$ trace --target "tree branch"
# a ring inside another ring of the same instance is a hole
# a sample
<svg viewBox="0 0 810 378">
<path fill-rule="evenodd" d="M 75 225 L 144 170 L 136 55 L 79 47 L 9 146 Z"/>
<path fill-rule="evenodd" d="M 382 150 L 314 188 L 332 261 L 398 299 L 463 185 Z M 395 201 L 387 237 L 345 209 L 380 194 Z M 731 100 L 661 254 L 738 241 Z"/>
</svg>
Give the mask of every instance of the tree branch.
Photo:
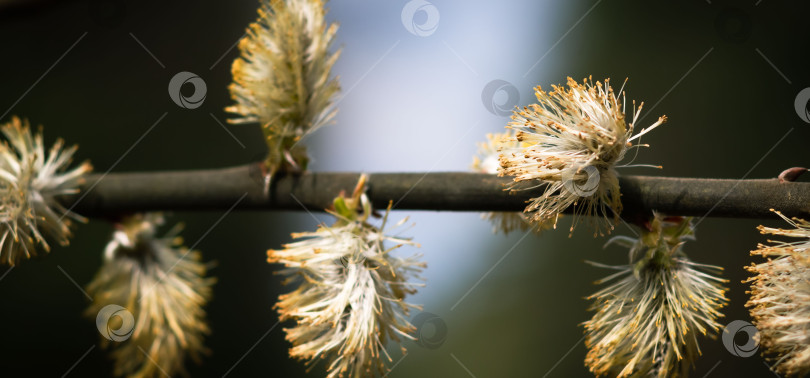
<svg viewBox="0 0 810 378">
<path fill-rule="evenodd" d="M 90 175 L 79 194 L 59 198 L 65 206 L 85 216 L 114 216 L 132 212 L 164 210 L 225 210 L 237 203 L 236 209 L 269 210 L 301 210 L 320 211 L 331 205 L 333 198 L 342 190 L 349 194 L 356 184 L 360 173 L 333 173 L 317 172 L 275 177 L 266 196 L 261 165 L 256 164 L 211 170 L 96 174 Z M 777 178 L 746 180 L 680 178 L 640 176 L 623 176 L 620 180 L 624 209 L 622 216 L 627 220 L 644 219 L 652 209 L 673 215 L 748 218 L 771 218 L 770 208 L 774 208 L 789 216 L 810 218 L 810 183 L 780 182 Z M 454 211 L 521 211 L 525 206 L 525 201 L 542 193 L 543 188 L 514 192 L 504 191 L 504 187 L 511 179 L 487 174 L 451 172 L 435 173 L 370 173 L 367 194 L 375 207 L 382 210 L 392 199 L 395 209 Z"/>
</svg>

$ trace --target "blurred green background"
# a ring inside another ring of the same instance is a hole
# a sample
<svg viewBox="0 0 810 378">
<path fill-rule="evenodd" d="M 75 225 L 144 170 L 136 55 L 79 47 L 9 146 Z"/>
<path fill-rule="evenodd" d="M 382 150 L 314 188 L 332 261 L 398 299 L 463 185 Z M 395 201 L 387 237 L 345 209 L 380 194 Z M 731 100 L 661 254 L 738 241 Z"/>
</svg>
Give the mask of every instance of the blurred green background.
<svg viewBox="0 0 810 378">
<path fill-rule="evenodd" d="M 810 127 L 794 110 L 795 95 L 809 85 L 807 6 L 773 0 L 660 2 L 628 1 L 434 1 L 405 18 L 402 13 L 408 1 L 330 1 L 328 19 L 342 23 L 337 40 L 344 53 L 333 71 L 342 78 L 343 94 L 336 123 L 305 138 L 314 160 L 313 171 L 467 171 L 478 142 L 489 132 L 500 131 L 509 119 L 487 109 L 532 103 L 532 86 L 564 83 L 567 77 L 611 78 L 617 86 L 626 76 L 628 100 L 646 101 L 643 127 L 665 113 L 670 121 L 643 139 L 653 147 L 641 151 L 638 163 L 662 164 L 665 170 L 633 169 L 624 173 L 694 177 L 753 178 L 775 177 L 784 167 L 808 166 L 806 150 Z M 257 126 L 228 127 L 237 141 L 221 127 L 229 101 L 230 64 L 239 52 L 233 47 L 256 16 L 257 2 L 61 1 L 18 1 L 0 5 L 0 45 L 5 53 L 0 66 L 2 122 L 17 114 L 43 126 L 49 144 L 58 137 L 79 145 L 78 160 L 90 159 L 98 172 L 224 167 L 261 159 L 265 150 Z M 416 225 L 405 232 L 421 244 L 428 265 L 427 286 L 411 300 L 438 317 L 421 329 L 431 348 L 407 342 L 408 356 L 393 353 L 393 377 L 587 377 L 580 323 L 590 318 L 585 297 L 598 289 L 591 283 L 608 273 L 583 263 L 583 259 L 621 264 L 627 255 L 620 248 L 601 249 L 605 239 L 593 239 L 584 228 L 568 239 L 567 226 L 540 236 L 490 235 L 491 226 L 472 213 L 400 211 L 393 218 L 409 216 Z M 199 366 L 190 365 L 191 376 L 324 376 L 322 364 L 307 374 L 304 364 L 286 358 L 288 345 L 271 305 L 284 290 L 264 252 L 290 240 L 288 233 L 313 229 L 318 223 L 304 212 L 233 212 L 206 234 L 224 212 L 176 212 L 170 221 L 184 221 L 186 243 L 198 245 L 206 260 L 216 260 L 214 298 L 208 307 L 212 333 L 207 343 L 213 353 Z M 79 288 L 91 281 L 112 228 L 105 220 L 95 219 L 77 229 L 71 245 L 13 268 L 0 267 L 0 321 L 3 331 L 0 353 L 3 376 L 108 376 L 112 369 L 92 319 L 81 317 L 88 300 Z M 755 225 L 783 225 L 775 218 L 766 220 L 704 219 L 685 251 L 698 262 L 725 266 L 731 289 L 724 324 L 737 319 L 748 321 L 743 267 L 752 261 L 747 253 L 763 240 Z M 719 339 L 704 339 L 694 376 L 772 376 L 761 356 L 742 358 L 729 354 Z M 190 111 L 173 104 L 166 89 L 170 78 L 180 71 L 195 72 L 207 82 L 207 96 L 202 106 Z M 518 90 L 519 98 L 484 90 L 492 80 L 503 80 Z M 632 234 L 624 225 L 615 234 Z"/>
</svg>

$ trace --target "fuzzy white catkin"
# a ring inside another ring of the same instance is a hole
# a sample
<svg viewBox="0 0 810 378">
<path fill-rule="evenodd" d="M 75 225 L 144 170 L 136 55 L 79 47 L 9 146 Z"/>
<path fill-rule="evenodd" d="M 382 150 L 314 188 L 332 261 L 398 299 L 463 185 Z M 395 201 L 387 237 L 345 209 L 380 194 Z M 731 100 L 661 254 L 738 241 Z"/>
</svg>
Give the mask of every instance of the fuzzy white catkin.
<svg viewBox="0 0 810 378">
<path fill-rule="evenodd" d="M 686 257 L 682 250 L 684 242 L 692 239 L 693 231 L 690 218 L 675 217 L 669 218 L 656 214 L 649 231 L 644 230 L 639 238 L 615 237 L 608 242 L 621 245 L 630 249 L 630 264 L 620 266 L 592 264 L 617 271 L 597 283 L 610 283 L 588 299 L 594 300 L 590 309 L 597 313 L 584 324 L 586 331 L 586 345 L 589 349 L 585 362 L 593 374 L 623 377 L 652 376 L 661 378 L 686 375 L 700 352 L 697 335 L 718 331 L 720 326 L 717 320 L 722 315 L 719 311 L 726 303 L 724 280 L 713 276 L 723 268 L 695 263 Z"/>
<path fill-rule="evenodd" d="M 258 20 L 250 25 L 245 36 L 239 43 L 240 57 L 235 60 L 232 67 L 233 81 L 229 88 L 235 104 L 225 109 L 235 116 L 228 121 L 235 124 L 257 123 L 261 125 L 269 150 L 267 163 L 271 174 L 279 170 L 285 161 L 303 165 L 306 158 L 295 154 L 302 153 L 291 150 L 303 136 L 330 122 L 336 114 L 335 97 L 340 88 L 337 78 L 331 77 L 331 69 L 341 52 L 329 52 L 337 30 L 337 24 L 326 24 L 324 2 L 320 0 L 261 0 Z"/>
<path fill-rule="evenodd" d="M 793 229 L 783 229 L 758 226 L 761 234 L 786 236 L 798 239 L 790 242 L 772 241 L 770 245 L 761 244 L 751 254 L 767 258 L 765 262 L 751 265 L 745 268 L 755 275 L 747 280 L 751 285 L 750 298 L 746 305 L 759 332 L 759 345 L 768 357 L 774 362 L 772 369 L 781 374 L 791 376 L 803 376 L 810 373 L 810 222 L 796 218 L 789 219 L 777 211 L 776 213 L 791 225 Z"/>
<path fill-rule="evenodd" d="M 69 245 L 71 220 L 86 222 L 84 218 L 63 207 L 55 198 L 60 195 L 77 193 L 86 173 L 92 169 L 88 161 L 69 169 L 76 146 L 65 149 L 63 140 L 57 140 L 46 154 L 41 131 L 33 135 L 27 121 L 13 117 L 11 121 L 0 126 L 0 130 L 7 140 L 0 147 L 0 240 L 0 263 L 14 265 L 20 261 L 38 255 L 37 247 L 41 246 L 46 252 L 50 251 L 49 239 L 63 246 Z"/>
<path fill-rule="evenodd" d="M 94 298 L 85 315 L 95 320 L 100 311 L 108 305 L 122 306 L 134 316 L 130 337 L 113 343 L 102 337 L 103 345 L 109 347 L 114 361 L 114 375 L 143 378 L 185 374 L 184 362 L 187 356 L 198 362 L 207 350 L 203 343 L 204 336 L 210 332 L 204 307 L 211 297 L 214 279 L 205 277 L 208 267 L 202 263 L 200 253 L 181 246 L 182 240 L 177 236 L 179 226 L 162 237 L 155 236 L 157 227 L 163 224 L 163 218 L 158 214 L 150 213 L 128 217 L 119 224 L 105 250 L 104 263 L 86 290 Z"/>
<path fill-rule="evenodd" d="M 386 362 L 392 361 L 384 348 L 388 341 L 399 341 L 401 337 L 412 340 L 415 329 L 407 317 L 411 309 L 420 307 L 405 302 L 405 296 L 415 293 L 418 284 L 409 282 L 412 278 L 421 279 L 418 275 L 425 266 L 416 256 L 404 258 L 392 254 L 393 250 L 405 245 L 415 245 L 409 240 L 384 233 L 386 214 L 380 228 L 367 223 L 371 209 L 364 194 L 362 200 L 365 210 L 361 216 L 344 218 L 340 214 L 334 226 L 321 225 L 316 232 L 292 234 L 298 241 L 284 245 L 284 249 L 268 251 L 268 262 L 284 264 L 283 274 L 289 278 L 288 283 L 298 284 L 295 290 L 280 296 L 276 306 L 282 320 L 291 319 L 297 323 L 286 330 L 287 338 L 293 345 L 290 351 L 291 357 L 306 360 L 311 364 L 325 358 L 328 378 L 345 377 L 364 377 L 387 372 Z"/>
<path fill-rule="evenodd" d="M 575 214 L 570 231 L 574 229 L 581 215 L 587 215 L 594 226 L 594 235 L 609 233 L 622 210 L 617 165 L 624 157 L 629 148 L 641 146 L 633 141 L 666 121 L 666 117 L 661 117 L 649 127 L 633 134 L 643 103 L 633 112 L 631 122 L 627 122 L 625 114 L 625 100 L 622 91 L 617 95 L 607 81 L 593 83 L 587 79 L 581 84 L 568 77 L 568 89 L 561 86 L 553 86 L 553 91 L 545 92 L 538 86 L 535 92 L 538 102 L 516 110 L 508 127 L 514 130 L 514 136 L 507 139 L 500 151 L 500 176 L 514 176 L 513 190 L 537 187 L 538 182 L 546 184 L 543 194 L 532 199 L 523 213 L 540 227 L 550 221 L 555 225 L 561 212 L 573 205 Z"/>
<path fill-rule="evenodd" d="M 492 174 L 497 174 L 500 168 L 499 161 L 500 149 L 505 148 L 513 148 L 518 147 L 520 143 L 514 140 L 514 134 L 513 130 L 506 130 L 504 133 L 486 134 L 487 141 L 478 143 L 478 150 L 472 164 L 471 169 L 476 172 Z M 531 229 L 540 230 L 551 228 L 555 223 L 547 221 L 544 227 L 538 227 L 532 224 L 525 214 L 518 212 L 487 212 L 481 214 L 482 219 L 486 219 L 492 224 L 494 233 L 500 233 L 507 234 L 513 231 L 527 231 Z"/>
</svg>

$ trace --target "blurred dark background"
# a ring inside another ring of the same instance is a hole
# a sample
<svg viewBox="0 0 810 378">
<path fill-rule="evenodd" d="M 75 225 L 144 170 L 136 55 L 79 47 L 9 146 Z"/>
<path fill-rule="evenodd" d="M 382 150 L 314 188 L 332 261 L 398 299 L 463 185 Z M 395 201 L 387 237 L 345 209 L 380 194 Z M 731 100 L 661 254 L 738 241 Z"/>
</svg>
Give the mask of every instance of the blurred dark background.
<svg viewBox="0 0 810 378">
<path fill-rule="evenodd" d="M 497 110 L 534 101 L 532 86 L 564 83 L 567 77 L 612 78 L 616 86 L 628 76 L 627 98 L 646 101 L 644 127 L 664 113 L 671 120 L 644 139 L 653 146 L 641 152 L 638 163 L 662 164 L 665 170 L 629 169 L 624 173 L 697 177 L 771 178 L 790 166 L 808 166 L 807 149 L 810 126 L 793 107 L 798 92 L 810 85 L 807 5 L 769 0 L 660 2 L 628 1 L 482 1 L 417 3 L 414 14 L 402 16 L 407 1 L 334 0 L 328 18 L 341 23 L 337 43 L 344 51 L 334 70 L 344 87 L 337 122 L 305 139 L 314 158 L 313 171 L 467 171 L 478 142 L 489 132 L 500 131 L 509 119 Z M 0 44 L 4 52 L 0 67 L 0 122 L 18 114 L 43 127 L 48 144 L 58 137 L 79 145 L 78 160 L 90 159 L 97 172 L 225 167 L 262 159 L 265 150 L 257 127 L 241 126 L 224 130 L 231 62 L 238 54 L 235 44 L 256 16 L 256 1 L 22 1 L 0 2 Z M 409 216 L 416 225 L 405 232 L 416 239 L 429 265 L 427 286 L 411 300 L 437 316 L 421 330 L 432 343 L 427 348 L 408 341 L 409 355 L 391 354 L 396 365 L 389 377 L 553 377 L 588 376 L 580 323 L 590 317 L 584 297 L 598 289 L 591 283 L 608 272 L 583 264 L 583 259 L 623 264 L 625 250 L 600 248 L 606 239 L 593 239 L 585 229 L 568 238 L 567 225 L 541 236 L 490 235 L 491 226 L 473 214 L 430 212 L 395 212 L 394 219 Z M 290 240 L 288 233 L 313 229 L 318 222 L 304 212 L 233 212 L 207 234 L 224 212 L 175 213 L 170 221 L 184 221 L 186 243 L 198 245 L 206 260 L 216 260 L 214 298 L 207 309 L 213 332 L 206 342 L 212 353 L 199 367 L 189 363 L 191 376 L 325 376 L 322 364 L 307 375 L 305 365 L 287 358 L 287 343 L 272 306 L 282 287 L 264 252 Z M 77 229 L 70 248 L 56 248 L 47 256 L 0 269 L 0 321 L 3 331 L 0 353 L 3 376 L 109 376 L 112 369 L 92 319 L 81 317 L 89 301 L 81 291 L 99 268 L 102 250 L 113 228 L 107 222 L 95 219 Z M 684 248 L 696 262 L 725 266 L 730 289 L 724 324 L 737 319 L 748 321 L 743 267 L 751 262 L 748 252 L 765 239 L 755 231 L 756 224 L 782 225 L 778 219 L 742 220 L 710 218 L 701 221 L 696 240 Z M 760 355 L 741 359 L 727 351 L 719 339 L 703 338 L 694 376 L 772 376 Z M 181 70 L 196 73 L 207 83 L 207 97 L 199 109 L 183 109 L 174 104 L 166 91 L 169 80 Z M 495 79 L 516 87 L 519 97 L 510 96 L 506 89 L 489 93 L 484 88 Z M 624 225 L 615 234 L 632 234 Z"/>
</svg>

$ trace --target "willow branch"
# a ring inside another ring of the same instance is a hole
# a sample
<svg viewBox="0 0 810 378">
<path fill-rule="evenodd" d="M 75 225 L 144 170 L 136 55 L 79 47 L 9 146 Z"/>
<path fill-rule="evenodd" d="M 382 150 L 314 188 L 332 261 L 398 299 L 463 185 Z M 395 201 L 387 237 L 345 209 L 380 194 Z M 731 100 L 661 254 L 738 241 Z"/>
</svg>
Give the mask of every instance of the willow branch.
<svg viewBox="0 0 810 378">
<path fill-rule="evenodd" d="M 186 211 L 224 210 L 233 207 L 245 210 L 298 210 L 321 211 L 330 206 L 334 197 L 342 191 L 349 193 L 356 184 L 360 173 L 315 172 L 275 177 L 267 193 L 264 189 L 263 174 L 259 163 L 229 168 L 189 171 L 94 174 L 89 176 L 80 193 L 59 199 L 65 206 L 80 214 L 88 216 L 114 216 L 133 212 L 165 210 Z M 624 209 L 622 216 L 629 220 L 639 219 L 654 210 L 674 215 L 746 218 L 772 218 L 769 208 L 777 209 L 789 216 L 810 218 L 810 183 L 782 182 L 776 178 L 743 180 L 680 178 L 639 176 L 622 176 L 620 180 Z M 367 195 L 377 209 L 385 208 L 392 200 L 396 209 L 447 211 L 521 211 L 527 200 L 542 193 L 543 188 L 514 192 L 503 190 L 510 178 L 478 173 L 438 172 L 434 173 L 372 173 L 369 178 Z"/>
</svg>

